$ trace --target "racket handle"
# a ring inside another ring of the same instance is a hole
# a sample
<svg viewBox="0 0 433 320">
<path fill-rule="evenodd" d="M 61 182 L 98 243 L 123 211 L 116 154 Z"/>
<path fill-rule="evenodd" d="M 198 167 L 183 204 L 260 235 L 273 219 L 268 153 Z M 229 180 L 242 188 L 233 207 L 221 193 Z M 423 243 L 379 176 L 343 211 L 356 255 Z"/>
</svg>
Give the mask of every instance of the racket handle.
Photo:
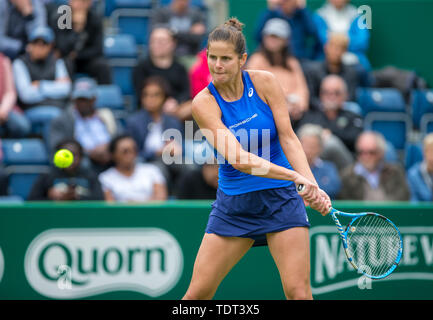
<svg viewBox="0 0 433 320">
<path fill-rule="evenodd" d="M 300 185 L 296 185 L 296 189 L 298 193 L 298 194 L 302 194 L 305 190 L 305 185 L 303 184 L 298 184 Z M 331 206 L 328 213 L 332 213 L 331 212 L 335 214 L 337 211 L 338 213 L 338 211 L 334 209 Z"/>
<path fill-rule="evenodd" d="M 305 186 L 304 184 L 300 184 L 296 186 L 296 189 L 299 194 L 302 194 L 305 190 Z"/>
</svg>

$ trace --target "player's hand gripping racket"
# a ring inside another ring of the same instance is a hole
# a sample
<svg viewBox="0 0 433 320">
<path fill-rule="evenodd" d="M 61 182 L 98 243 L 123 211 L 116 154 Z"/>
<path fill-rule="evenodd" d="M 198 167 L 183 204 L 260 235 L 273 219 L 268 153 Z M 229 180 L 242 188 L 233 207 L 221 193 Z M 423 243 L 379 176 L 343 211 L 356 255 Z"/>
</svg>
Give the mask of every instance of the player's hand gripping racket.
<svg viewBox="0 0 433 320">
<path fill-rule="evenodd" d="M 393 272 L 401 260 L 403 249 L 402 237 L 396 225 L 389 219 L 379 214 L 367 212 L 359 213 L 347 213 L 331 208 L 329 213 L 335 223 L 343 245 L 344 250 L 348 260 L 357 271 L 372 279 L 383 279 Z M 343 227 L 336 216 L 346 217 L 351 219 L 345 229 Z M 301 184 L 296 187 L 300 195 L 305 190 L 305 186 Z"/>
</svg>

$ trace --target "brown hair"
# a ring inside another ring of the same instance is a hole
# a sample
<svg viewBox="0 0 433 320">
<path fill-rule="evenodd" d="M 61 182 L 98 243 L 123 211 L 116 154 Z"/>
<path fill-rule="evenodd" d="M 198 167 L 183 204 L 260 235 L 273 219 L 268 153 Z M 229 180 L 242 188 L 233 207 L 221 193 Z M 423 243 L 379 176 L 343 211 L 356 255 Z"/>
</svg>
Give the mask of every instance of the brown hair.
<svg viewBox="0 0 433 320">
<path fill-rule="evenodd" d="M 235 51 L 241 57 L 246 51 L 246 42 L 245 37 L 242 32 L 244 24 L 239 21 L 238 19 L 233 17 L 228 20 L 223 24 L 215 28 L 209 35 L 208 40 L 207 49 L 209 49 L 210 42 L 217 41 L 223 41 L 228 42 L 234 45 Z"/>
</svg>

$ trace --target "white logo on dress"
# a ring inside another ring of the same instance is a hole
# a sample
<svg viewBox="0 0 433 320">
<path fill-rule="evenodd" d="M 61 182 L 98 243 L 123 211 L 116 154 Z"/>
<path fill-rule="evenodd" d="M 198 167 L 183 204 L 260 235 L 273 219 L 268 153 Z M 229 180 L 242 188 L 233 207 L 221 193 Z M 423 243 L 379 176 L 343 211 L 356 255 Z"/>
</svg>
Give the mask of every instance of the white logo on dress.
<svg viewBox="0 0 433 320">
<path fill-rule="evenodd" d="M 253 88 L 250 88 L 248 93 L 248 97 L 252 97 L 253 93 Z"/>
</svg>

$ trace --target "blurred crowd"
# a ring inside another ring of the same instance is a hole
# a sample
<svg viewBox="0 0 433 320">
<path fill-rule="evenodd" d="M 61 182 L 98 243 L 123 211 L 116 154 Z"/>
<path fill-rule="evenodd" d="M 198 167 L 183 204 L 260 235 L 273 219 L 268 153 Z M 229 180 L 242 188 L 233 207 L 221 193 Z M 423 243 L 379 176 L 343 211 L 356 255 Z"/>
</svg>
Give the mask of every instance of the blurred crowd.
<svg viewBox="0 0 433 320">
<path fill-rule="evenodd" d="M 162 161 L 166 152 L 172 159 L 185 156 L 186 151 L 195 152 L 203 144 L 193 144 L 193 151 L 187 150 L 185 138 L 185 121 L 192 121 L 194 133 L 197 129 L 191 115 L 191 99 L 212 81 L 207 67 L 206 36 L 217 21 L 210 19 L 214 4 L 224 0 L 204 1 L 197 7 L 188 0 L 150 1 L 152 13 L 149 18 L 148 41 L 132 70 L 130 79 L 134 93 L 129 103 L 133 106 L 118 114 L 108 107 L 97 105 L 98 87 L 117 83 L 111 64 L 104 51 L 104 40 L 109 28 L 108 19 L 98 7 L 101 1 L 82 0 L 1 0 L 0 5 L 0 140 L 37 138 L 43 141 L 50 159 L 58 149 L 67 148 L 74 154 L 74 162 L 69 168 L 59 169 L 52 165 L 34 178 L 25 200 L 100 200 L 126 202 L 177 199 L 215 199 L 218 182 L 218 166 L 213 158 L 204 164 Z M 357 8 L 347 0 L 324 0 L 319 10 L 311 11 L 304 0 L 267 0 L 267 7 L 256 21 L 254 37 L 258 44 L 257 49 L 249 54 L 246 69 L 268 70 L 277 77 L 285 93 L 293 127 L 300 139 L 317 182 L 333 199 L 375 201 L 432 201 L 433 180 L 433 134 L 419 138 L 421 157 L 407 168 L 403 155 L 381 133 L 365 128 L 363 108 L 357 101 L 357 89 L 391 87 L 399 89 L 408 103 L 407 91 L 425 88 L 426 84 L 419 77 L 406 88 L 399 87 L 399 80 L 407 76 L 407 71 L 396 68 L 373 71 L 368 58 L 368 53 L 371 30 L 362 26 Z M 0 165 L 0 196 L 12 195 L 8 185 L 14 171 Z M 56 9 L 66 3 L 71 10 L 71 28 L 61 28 L 58 24 L 63 15 Z M 183 135 L 167 138 L 164 133 L 173 128 Z"/>
</svg>

